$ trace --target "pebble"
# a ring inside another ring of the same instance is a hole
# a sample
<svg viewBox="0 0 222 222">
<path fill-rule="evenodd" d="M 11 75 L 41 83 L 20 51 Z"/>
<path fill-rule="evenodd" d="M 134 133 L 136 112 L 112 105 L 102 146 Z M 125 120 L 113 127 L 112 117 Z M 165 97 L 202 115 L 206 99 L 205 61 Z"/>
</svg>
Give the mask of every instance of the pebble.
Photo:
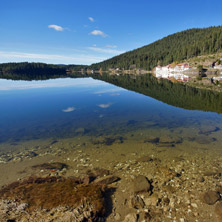
<svg viewBox="0 0 222 222">
<path fill-rule="evenodd" d="M 197 208 L 198 207 L 196 203 L 191 203 L 191 206 L 195 208 Z"/>
</svg>

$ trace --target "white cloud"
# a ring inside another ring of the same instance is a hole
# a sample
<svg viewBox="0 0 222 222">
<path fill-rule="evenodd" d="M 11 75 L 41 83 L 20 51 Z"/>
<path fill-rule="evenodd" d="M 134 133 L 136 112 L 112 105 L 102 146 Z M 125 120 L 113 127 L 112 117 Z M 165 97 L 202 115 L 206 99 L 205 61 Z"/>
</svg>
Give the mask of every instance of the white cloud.
<svg viewBox="0 0 222 222">
<path fill-rule="evenodd" d="M 125 52 L 125 51 L 114 49 L 105 49 L 107 48 L 103 49 L 105 48 L 92 47 L 88 47 L 88 49 L 89 49 L 96 52 L 103 53 L 116 54 L 120 54 Z"/>
<path fill-rule="evenodd" d="M 61 110 L 64 112 L 71 112 L 75 110 L 75 107 L 68 107 L 68 108 Z"/>
<path fill-rule="evenodd" d="M 98 30 L 94 30 L 89 34 L 97 36 L 107 37 L 108 35 L 103 32 L 104 31 Z"/>
<path fill-rule="evenodd" d="M 109 103 L 107 104 L 99 104 L 98 106 L 101 108 L 109 108 L 112 104 L 113 103 Z"/>
<path fill-rule="evenodd" d="M 0 51 L 0 56 L 1 62 L 22 62 L 26 61 L 31 62 L 45 62 L 49 63 L 66 64 L 90 64 L 98 62 L 100 62 L 107 59 L 107 57 L 100 57 L 88 54 L 81 54 L 67 55 L 47 54 L 37 54 L 33 53 L 17 52 L 8 52 Z"/>
<path fill-rule="evenodd" d="M 95 21 L 93 17 L 88 17 L 88 19 L 92 22 L 94 22 Z"/>
<path fill-rule="evenodd" d="M 113 49 L 118 47 L 115 45 L 106 45 L 105 47 L 109 48 L 113 48 Z"/>
<path fill-rule="evenodd" d="M 60 26 L 52 24 L 53 25 L 50 25 L 47 27 L 55 30 L 58 31 L 64 31 L 64 28 Z"/>
</svg>

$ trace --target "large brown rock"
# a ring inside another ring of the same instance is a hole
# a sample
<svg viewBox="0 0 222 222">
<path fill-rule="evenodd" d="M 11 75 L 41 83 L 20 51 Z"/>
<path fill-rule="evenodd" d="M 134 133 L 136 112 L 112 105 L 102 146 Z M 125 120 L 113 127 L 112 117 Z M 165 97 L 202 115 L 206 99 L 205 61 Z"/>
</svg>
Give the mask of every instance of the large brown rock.
<svg viewBox="0 0 222 222">
<path fill-rule="evenodd" d="M 99 178 L 95 180 L 94 179 L 94 183 L 102 185 L 104 184 L 105 185 L 111 184 L 119 180 L 120 178 L 116 176 L 110 175 L 108 176 L 104 176 L 106 177 Z"/>
<path fill-rule="evenodd" d="M 140 175 L 136 177 L 133 182 L 133 190 L 135 194 L 144 192 L 148 192 L 151 191 L 151 185 L 149 181 L 145 176 Z"/>
<path fill-rule="evenodd" d="M 211 205 L 215 204 L 220 198 L 220 194 L 218 192 L 214 191 L 207 191 L 203 196 L 203 200 L 206 204 Z"/>
</svg>

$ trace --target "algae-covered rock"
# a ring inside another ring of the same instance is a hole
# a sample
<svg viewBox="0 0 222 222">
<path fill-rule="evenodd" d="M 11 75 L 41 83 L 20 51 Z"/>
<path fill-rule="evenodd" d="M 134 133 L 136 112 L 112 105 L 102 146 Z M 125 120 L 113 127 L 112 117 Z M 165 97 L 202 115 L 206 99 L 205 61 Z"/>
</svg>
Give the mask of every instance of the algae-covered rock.
<svg viewBox="0 0 222 222">
<path fill-rule="evenodd" d="M 67 211 L 69 210 L 76 219 L 75 221 L 96 221 L 96 218 L 104 215 L 105 211 L 104 204 L 104 198 L 103 196 L 104 192 L 103 187 L 97 184 L 90 184 L 86 185 L 82 184 L 80 179 L 72 177 L 73 178 L 55 177 L 50 177 L 42 178 L 31 177 L 21 182 L 16 182 L 4 187 L 0 190 L 0 200 L 16 200 L 16 202 L 20 204 L 24 203 L 27 209 L 26 211 L 30 213 L 44 209 L 48 211 L 59 208 L 63 207 Z M 82 218 L 84 220 L 78 220 Z"/>
</svg>

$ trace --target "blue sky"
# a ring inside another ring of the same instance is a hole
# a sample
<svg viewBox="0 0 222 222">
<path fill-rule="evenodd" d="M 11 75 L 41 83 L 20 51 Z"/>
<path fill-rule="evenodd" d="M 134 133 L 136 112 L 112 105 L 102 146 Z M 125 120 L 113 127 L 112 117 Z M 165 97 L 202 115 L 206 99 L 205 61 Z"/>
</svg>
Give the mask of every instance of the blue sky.
<svg viewBox="0 0 222 222">
<path fill-rule="evenodd" d="M 42 62 L 58 64 L 89 64 L 101 61 L 119 54 L 142 46 L 151 43 L 168 35 L 180 31 L 191 28 L 198 28 L 222 25 L 222 0 L 158 0 L 154 1 L 146 0 L 53 0 L 0 0 L 0 63 L 7 62 L 19 62 L 23 61 L 36 62 Z"/>
</svg>

